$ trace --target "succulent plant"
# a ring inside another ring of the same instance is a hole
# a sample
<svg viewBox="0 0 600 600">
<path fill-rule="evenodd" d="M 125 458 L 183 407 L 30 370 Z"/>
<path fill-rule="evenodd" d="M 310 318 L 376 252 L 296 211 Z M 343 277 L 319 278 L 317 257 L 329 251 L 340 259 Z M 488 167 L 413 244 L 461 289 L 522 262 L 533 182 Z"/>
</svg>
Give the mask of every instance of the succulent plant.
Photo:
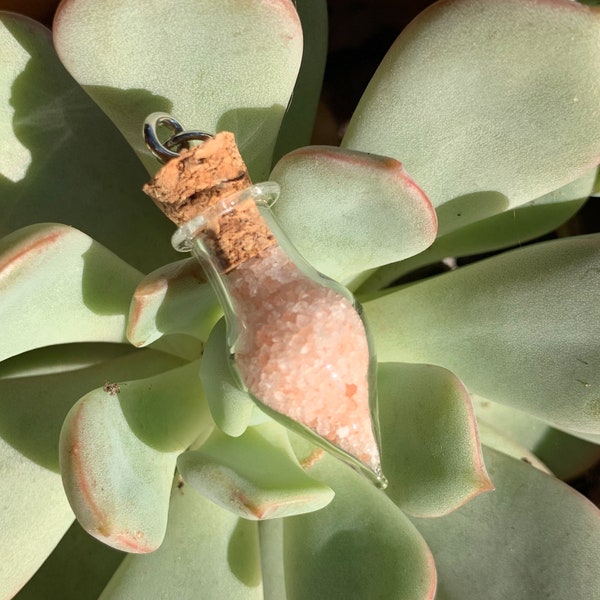
<svg viewBox="0 0 600 600">
<path fill-rule="evenodd" d="M 0 598 L 114 598 L 351 599 L 592 598 L 600 588 L 597 550 L 600 537 L 600 514 L 593 504 L 560 480 L 581 473 L 600 457 L 598 307 L 600 237 L 591 234 L 525 245 L 569 219 L 594 191 L 600 152 L 600 10 L 569 0 L 442 0 L 421 13 L 396 40 L 362 97 L 339 147 L 308 146 L 325 59 L 327 14 L 322 0 L 171 1 L 134 3 L 118 0 L 63 0 L 51 34 L 38 23 L 13 13 L 0 13 L 0 319 Z M 158 165 L 143 145 L 141 123 L 153 111 L 169 111 L 190 128 L 233 131 L 255 182 L 269 178 L 282 186 L 274 211 L 296 246 L 321 272 L 348 285 L 363 303 L 377 350 L 383 469 L 390 483 L 385 491 L 258 410 L 228 371 L 221 308 L 194 259 L 181 259 L 169 245 L 172 227 L 140 190 Z M 437 276 L 401 278 L 444 259 L 518 247 Z"/>
</svg>

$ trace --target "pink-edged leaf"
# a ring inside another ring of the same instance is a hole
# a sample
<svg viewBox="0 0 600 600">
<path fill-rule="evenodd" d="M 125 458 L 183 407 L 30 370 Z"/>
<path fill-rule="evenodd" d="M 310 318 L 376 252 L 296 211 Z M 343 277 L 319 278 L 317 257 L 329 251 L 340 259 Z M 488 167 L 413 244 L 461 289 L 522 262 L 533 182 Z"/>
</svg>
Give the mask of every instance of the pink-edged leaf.
<svg viewBox="0 0 600 600">
<path fill-rule="evenodd" d="M 36 348 L 48 345 L 90 341 L 109 342 L 125 341 L 125 322 L 131 296 L 141 277 L 140 273 L 83 233 L 65 225 L 43 224 L 29 226 L 12 233 L 0 241 L 0 319 L 3 329 L 0 338 L 0 360 Z"/>
<path fill-rule="evenodd" d="M 598 568 L 598 548 L 600 544 L 600 511 L 590 501 L 562 482 L 523 462 L 486 448 L 484 452 L 486 464 L 497 490 L 483 495 L 442 519 L 417 519 L 413 521 L 428 543 L 434 555 L 439 577 L 439 588 L 435 599 L 444 600 L 516 599 L 545 598 L 560 600 L 567 598 L 594 598 L 600 588 L 600 572 Z"/>
<path fill-rule="evenodd" d="M 581 208 L 592 192 L 597 170 L 595 169 L 567 185 L 529 203 L 511 210 L 481 220 L 438 237 L 432 245 L 423 252 L 406 260 L 377 269 L 360 287 L 358 292 L 363 293 L 383 289 L 413 270 L 435 263 L 449 257 L 459 257 L 490 252 L 517 245 L 549 233 L 567 221 Z"/>
<path fill-rule="evenodd" d="M 159 546 L 164 536 L 167 519 L 169 494 L 177 455 L 202 433 L 203 429 L 211 426 L 198 375 L 198 363 L 191 364 L 145 379 L 120 383 L 110 382 L 83 397 L 68 414 L 62 429 L 60 443 L 61 471 L 67 497 L 80 523 L 93 536 L 118 549 L 138 553 L 151 552 Z"/>
<path fill-rule="evenodd" d="M 0 507 L 0 597 L 4 600 L 13 596 L 37 570 L 59 541 L 74 517 L 64 492 L 59 470 L 58 447 L 61 426 L 74 401 L 88 390 L 109 377 L 114 378 L 137 376 L 142 377 L 177 366 L 181 362 L 171 356 L 150 350 L 136 351 L 129 346 L 106 344 L 101 348 L 95 344 L 77 344 L 66 347 L 61 346 L 32 351 L 1 363 L 4 377 L 0 381 Z"/>
<path fill-rule="evenodd" d="M 445 233 L 535 199 L 570 182 L 598 164 L 600 157 L 600 121 L 597 116 L 600 91 L 600 18 L 598 9 L 567 0 L 449 0 L 436 3 L 423 12 L 403 31 L 385 57 L 364 94 L 346 131 L 343 147 L 392 156 L 402 161 L 439 211 L 440 231 Z"/>
<path fill-rule="evenodd" d="M 221 314 L 220 304 L 204 276 L 200 265 L 196 259 L 184 259 L 160 268 L 143 278 L 135 290 L 130 308 L 127 330 L 127 337 L 131 343 L 138 347 L 146 346 L 167 334 L 179 333 L 193 336 L 206 341 L 211 329 Z"/>
<path fill-rule="evenodd" d="M 239 437 L 233 438 L 215 430 L 209 438 L 200 448 L 183 453 L 178 458 L 177 465 L 185 482 L 223 508 L 241 517 L 252 520 L 264 520 L 291 516 L 319 510 L 331 502 L 334 494 L 329 487 L 307 475 L 298 462 L 293 452 L 285 429 L 271 420 L 261 425 L 249 428 Z"/>
<path fill-rule="evenodd" d="M 172 487 L 167 531 L 164 542 L 158 550 L 150 554 L 134 554 L 127 556 L 101 595 L 99 600 L 145 600 L 156 598 L 191 600 L 201 599 L 254 600 L 265 600 L 261 583 L 261 570 L 258 532 L 256 523 L 238 517 L 214 504 L 175 477 Z"/>
<path fill-rule="evenodd" d="M 359 272 L 408 257 L 424 250 L 435 240 L 437 225 L 435 212 L 426 196 L 398 161 L 385 157 L 324 146 L 313 146 L 294 151 L 281 159 L 270 176 L 281 185 L 281 196 L 272 208 L 292 240 L 300 251 L 316 268 L 337 280 L 345 280 Z"/>
<path fill-rule="evenodd" d="M 302 52 L 302 29 L 292 0 L 273 0 L 257 2 L 215 2 L 211 0 L 185 0 L 134 5 L 124 0 L 67 0 L 61 3 L 54 25 L 54 39 L 60 58 L 75 78 L 110 117 L 149 168 L 156 171 L 158 165 L 144 145 L 141 133 L 142 123 L 148 114 L 157 111 L 169 111 L 188 129 L 199 129 L 210 132 L 225 130 L 233 131 L 254 180 L 263 180 L 269 171 L 276 137 L 298 73 Z"/>
</svg>

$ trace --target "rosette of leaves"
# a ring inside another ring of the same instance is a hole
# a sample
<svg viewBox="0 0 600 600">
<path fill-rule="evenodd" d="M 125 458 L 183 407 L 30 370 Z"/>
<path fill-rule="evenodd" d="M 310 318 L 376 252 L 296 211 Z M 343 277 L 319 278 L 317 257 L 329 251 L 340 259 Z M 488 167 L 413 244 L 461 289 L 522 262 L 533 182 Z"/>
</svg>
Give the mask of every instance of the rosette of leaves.
<svg viewBox="0 0 600 600">
<path fill-rule="evenodd" d="M 0 318 L 0 482 L 0 598 L 347 598 L 591 598 L 600 587 L 597 562 L 599 510 L 560 480 L 582 472 L 599 457 L 598 332 L 599 237 L 591 234 L 520 247 L 436 277 L 392 285 L 400 276 L 442 259 L 509 248 L 551 231 L 575 213 L 593 192 L 600 151 L 600 15 L 597 9 L 567 0 L 444 0 L 426 10 L 398 37 L 366 90 L 339 148 L 308 146 L 324 63 L 327 14 L 318 0 L 132 2 L 64 0 L 51 33 L 32 20 L 4 12 L 0 19 Z M 142 145 L 141 122 L 153 111 L 169 111 L 190 128 L 234 131 L 255 182 L 268 177 L 282 185 L 276 212 L 295 244 L 317 268 L 352 287 L 363 301 L 377 348 L 383 467 L 391 485 L 384 491 L 259 411 L 235 385 L 227 367 L 220 307 L 194 261 L 177 256 L 169 245 L 171 226 L 139 189 L 157 167 Z"/>
</svg>

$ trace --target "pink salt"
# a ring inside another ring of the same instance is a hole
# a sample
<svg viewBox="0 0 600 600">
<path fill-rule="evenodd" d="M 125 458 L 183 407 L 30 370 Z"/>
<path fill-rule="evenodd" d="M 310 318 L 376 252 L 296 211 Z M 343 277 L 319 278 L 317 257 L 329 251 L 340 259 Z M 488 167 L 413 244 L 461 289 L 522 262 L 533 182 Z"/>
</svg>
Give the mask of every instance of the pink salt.
<svg viewBox="0 0 600 600">
<path fill-rule="evenodd" d="M 258 256 L 240 265 L 226 276 L 235 308 L 248 329 L 241 332 L 235 350 L 235 361 L 241 376 L 249 391 L 268 407 L 306 426 L 367 465 L 375 472 L 380 471 L 380 458 L 371 423 L 368 382 L 369 351 L 363 322 L 350 302 L 338 293 L 313 281 L 301 272 L 279 246 L 273 246 Z"/>
</svg>

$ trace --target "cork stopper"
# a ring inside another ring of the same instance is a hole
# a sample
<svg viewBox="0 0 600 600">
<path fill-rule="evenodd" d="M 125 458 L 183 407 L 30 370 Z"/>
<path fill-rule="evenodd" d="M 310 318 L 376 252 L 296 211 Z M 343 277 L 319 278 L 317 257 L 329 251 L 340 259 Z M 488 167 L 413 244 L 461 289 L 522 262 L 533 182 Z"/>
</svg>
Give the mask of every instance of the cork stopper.
<svg viewBox="0 0 600 600">
<path fill-rule="evenodd" d="M 211 250 L 221 271 L 226 273 L 276 243 L 273 235 L 251 197 L 236 204 L 231 208 L 223 212 L 208 210 L 224 199 L 251 186 L 251 182 L 245 165 L 237 147 L 233 133 L 221 132 L 202 144 L 182 152 L 163 166 L 151 181 L 143 187 L 143 191 L 150 196 L 165 215 L 177 225 L 181 226 L 200 215 L 206 215 L 206 221 L 197 233 Z"/>
</svg>

